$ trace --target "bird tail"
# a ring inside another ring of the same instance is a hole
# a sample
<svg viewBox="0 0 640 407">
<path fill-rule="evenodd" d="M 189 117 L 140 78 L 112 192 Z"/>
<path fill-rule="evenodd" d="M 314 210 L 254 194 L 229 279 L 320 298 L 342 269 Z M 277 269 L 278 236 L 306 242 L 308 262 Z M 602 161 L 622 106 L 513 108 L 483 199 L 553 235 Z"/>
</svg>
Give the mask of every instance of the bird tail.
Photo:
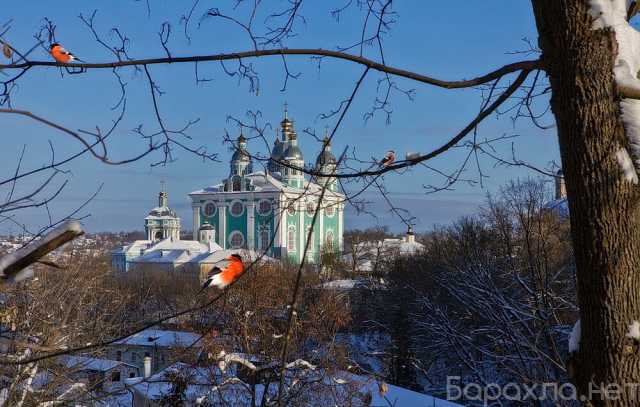
<svg viewBox="0 0 640 407">
<path fill-rule="evenodd" d="M 73 55 L 73 60 L 76 61 L 83 63 L 86 63 L 86 61 L 77 57 L 78 56 Z"/>
<path fill-rule="evenodd" d="M 197 295 L 200 295 L 204 290 L 208 288 L 212 285 L 218 285 L 214 282 L 218 280 L 214 279 L 221 274 L 222 270 L 218 267 L 214 267 L 210 273 L 207 279 L 203 284 L 200 290 Z"/>
</svg>

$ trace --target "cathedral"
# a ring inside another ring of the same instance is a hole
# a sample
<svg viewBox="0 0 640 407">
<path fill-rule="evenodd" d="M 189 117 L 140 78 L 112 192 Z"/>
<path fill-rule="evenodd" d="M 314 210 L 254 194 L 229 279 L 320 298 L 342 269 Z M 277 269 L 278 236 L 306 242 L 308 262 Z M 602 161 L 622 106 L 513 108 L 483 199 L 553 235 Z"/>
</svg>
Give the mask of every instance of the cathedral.
<svg viewBox="0 0 640 407">
<path fill-rule="evenodd" d="M 323 174 L 333 174 L 338 164 L 325 134 L 323 146 L 313 165 L 306 166 L 298 141 L 293 121 L 289 119 L 286 109 L 265 170 L 254 171 L 252 155 L 245 136 L 241 133 L 237 139 L 231 160 L 228 176 L 219 183 L 190 193 L 193 221 L 193 240 L 180 240 L 181 220 L 168 205 L 167 193 L 162 189 L 158 198 L 158 206 L 150 211 L 145 220 L 146 239 L 135 242 L 112 252 L 112 264 L 117 270 L 126 271 L 130 265 L 172 263 L 170 268 L 177 269 L 179 264 L 200 263 L 224 252 L 242 250 L 253 258 L 257 254 L 263 254 L 270 258 L 290 259 L 295 262 L 301 261 L 316 208 L 319 212 L 308 249 L 307 262 L 318 262 L 322 254 L 341 252 L 343 247 L 344 195 L 338 190 L 336 178 L 316 177 L 309 179 L 298 168 L 312 168 Z"/>
<path fill-rule="evenodd" d="M 342 250 L 343 232 L 344 195 L 338 191 L 336 178 L 321 178 L 307 179 L 302 171 L 293 168 L 313 168 L 324 174 L 334 173 L 337 164 L 326 136 L 320 153 L 311 167 L 306 166 L 298 141 L 293 121 L 289 119 L 285 107 L 285 114 L 271 152 L 266 170 L 254 171 L 252 157 L 246 138 L 240 133 L 230 164 L 229 175 L 218 184 L 190 193 L 193 212 L 193 239 L 205 243 L 209 238 L 224 249 L 248 248 L 278 258 L 288 258 L 297 263 L 301 260 L 315 210 L 319 204 L 318 216 L 309 247 L 307 258 L 312 262 L 318 261 L 322 253 L 338 252 Z M 322 185 L 328 186 L 320 203 Z"/>
</svg>

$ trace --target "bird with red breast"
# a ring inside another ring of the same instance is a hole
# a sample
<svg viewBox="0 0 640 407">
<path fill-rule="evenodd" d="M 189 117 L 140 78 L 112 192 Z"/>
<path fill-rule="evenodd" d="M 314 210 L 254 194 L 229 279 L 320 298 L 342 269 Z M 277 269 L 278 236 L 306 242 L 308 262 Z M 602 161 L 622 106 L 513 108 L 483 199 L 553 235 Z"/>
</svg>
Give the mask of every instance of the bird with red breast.
<svg viewBox="0 0 640 407">
<path fill-rule="evenodd" d="M 244 265 L 241 256 L 238 254 L 231 254 L 226 260 L 229 262 L 227 266 L 222 269 L 216 266 L 210 273 L 207 279 L 202 286 L 202 290 L 212 286 L 217 286 L 220 290 L 226 287 L 238 279 L 244 272 Z"/>
<path fill-rule="evenodd" d="M 70 63 L 74 61 L 84 62 L 73 54 L 67 50 L 58 43 L 53 43 L 50 47 L 50 53 L 53 58 L 56 62 L 63 63 Z"/>
<path fill-rule="evenodd" d="M 380 166 L 384 167 L 388 167 L 390 165 L 395 161 L 396 155 L 394 150 L 389 150 L 384 157 L 380 162 Z"/>
</svg>

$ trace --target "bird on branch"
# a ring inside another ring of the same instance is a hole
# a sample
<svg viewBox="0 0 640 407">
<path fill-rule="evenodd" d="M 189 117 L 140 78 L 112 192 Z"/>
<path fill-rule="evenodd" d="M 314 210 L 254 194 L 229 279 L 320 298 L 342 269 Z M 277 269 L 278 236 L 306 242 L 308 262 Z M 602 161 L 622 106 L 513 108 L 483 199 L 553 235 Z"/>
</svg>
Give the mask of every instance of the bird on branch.
<svg viewBox="0 0 640 407">
<path fill-rule="evenodd" d="M 222 269 L 217 266 L 210 272 L 207 279 L 202 286 L 201 291 L 211 286 L 215 286 L 222 289 L 234 282 L 244 271 L 244 265 L 241 256 L 238 254 L 232 254 L 227 259 L 229 262 L 227 266 Z"/>
<path fill-rule="evenodd" d="M 50 47 L 50 53 L 54 60 L 60 63 L 70 63 L 74 61 L 85 62 L 77 57 L 73 54 L 67 50 L 58 43 L 53 43 Z"/>
<path fill-rule="evenodd" d="M 2 44 L 2 50 L 3 54 L 7 59 L 11 59 L 13 54 L 13 51 L 11 47 L 8 43 L 4 42 Z"/>
<path fill-rule="evenodd" d="M 389 150 L 384 157 L 380 162 L 380 166 L 383 167 L 387 167 L 392 164 L 395 161 L 396 155 L 394 150 Z"/>
</svg>

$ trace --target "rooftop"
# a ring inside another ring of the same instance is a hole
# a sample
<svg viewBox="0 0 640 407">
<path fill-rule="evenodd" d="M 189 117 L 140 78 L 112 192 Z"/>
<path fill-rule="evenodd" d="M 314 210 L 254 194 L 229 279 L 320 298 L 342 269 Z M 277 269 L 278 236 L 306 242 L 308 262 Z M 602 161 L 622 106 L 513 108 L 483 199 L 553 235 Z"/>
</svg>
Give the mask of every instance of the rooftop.
<svg viewBox="0 0 640 407">
<path fill-rule="evenodd" d="M 153 329 L 147 329 L 114 343 L 114 344 L 120 345 L 153 346 L 162 347 L 186 347 L 197 346 L 198 342 L 202 337 L 202 335 L 191 332 L 181 331 L 173 331 Z"/>
<path fill-rule="evenodd" d="M 59 362 L 66 367 L 70 369 L 78 370 L 107 371 L 112 369 L 120 365 L 126 364 L 125 362 L 90 357 L 78 356 L 63 356 L 59 358 Z"/>
</svg>

